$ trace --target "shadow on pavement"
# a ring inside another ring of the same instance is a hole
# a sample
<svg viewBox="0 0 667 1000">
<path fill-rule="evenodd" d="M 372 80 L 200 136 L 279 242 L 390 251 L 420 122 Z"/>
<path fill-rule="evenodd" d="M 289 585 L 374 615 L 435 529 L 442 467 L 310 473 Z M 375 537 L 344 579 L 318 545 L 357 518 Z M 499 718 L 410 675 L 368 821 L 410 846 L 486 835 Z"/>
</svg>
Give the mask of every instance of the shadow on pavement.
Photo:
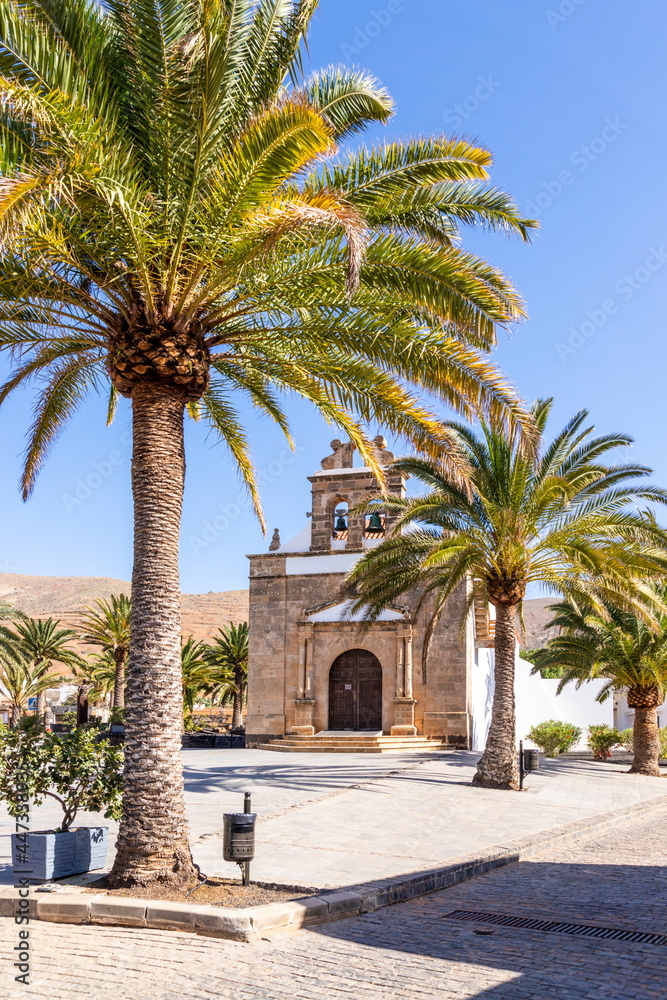
<svg viewBox="0 0 667 1000">
<path fill-rule="evenodd" d="M 212 790 L 225 791 L 237 791 L 240 783 L 249 782 L 256 786 L 262 785 L 296 789 L 336 790 L 397 776 L 406 771 L 411 780 L 447 783 L 446 775 L 438 776 L 422 774 L 414 770 L 420 763 L 443 761 L 447 766 L 471 768 L 479 755 L 470 755 L 475 760 L 455 761 L 448 756 L 445 760 L 433 754 L 424 755 L 414 754 L 407 761 L 405 757 L 386 761 L 386 766 L 365 766 L 358 761 L 347 764 L 339 759 L 329 764 L 310 764 L 294 761 L 266 765 L 255 763 L 244 766 L 234 764 L 215 766 L 188 766 L 187 756 L 184 760 L 184 779 L 186 792 L 205 793 Z"/>
<path fill-rule="evenodd" d="M 415 956 L 443 961 L 442 976 L 455 964 L 458 975 L 466 964 L 478 967 L 474 978 L 485 979 L 484 968 L 509 973 L 507 982 L 475 992 L 461 991 L 461 996 L 491 1000 L 566 1000 L 597 997 L 613 1000 L 664 996 L 664 966 L 666 946 L 496 926 L 490 936 L 480 936 L 474 930 L 490 925 L 464 923 L 444 917 L 454 909 L 558 921 L 655 934 L 667 934 L 667 868 L 660 866 L 608 865 L 529 862 L 508 866 L 454 887 L 358 918 L 314 928 L 310 931 L 343 942 L 394 953 L 385 957 L 386 962 L 406 963 L 406 969 L 421 968 L 414 960 Z M 409 997 L 410 974 L 406 976 L 404 997 Z M 433 977 L 438 969 L 428 968 Z"/>
</svg>

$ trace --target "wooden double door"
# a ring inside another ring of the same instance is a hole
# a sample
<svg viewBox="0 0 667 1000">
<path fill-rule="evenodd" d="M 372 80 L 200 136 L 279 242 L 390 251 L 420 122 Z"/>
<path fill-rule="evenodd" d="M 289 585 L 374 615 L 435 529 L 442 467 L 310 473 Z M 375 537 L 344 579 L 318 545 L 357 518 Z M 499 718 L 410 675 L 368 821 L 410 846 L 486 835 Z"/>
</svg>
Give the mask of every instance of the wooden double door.
<svg viewBox="0 0 667 1000">
<path fill-rule="evenodd" d="M 375 655 L 365 650 L 355 649 L 341 654 L 334 662 L 330 670 L 329 685 L 329 730 L 369 730 L 378 731 L 382 729 L 382 668 L 380 662 Z"/>
</svg>

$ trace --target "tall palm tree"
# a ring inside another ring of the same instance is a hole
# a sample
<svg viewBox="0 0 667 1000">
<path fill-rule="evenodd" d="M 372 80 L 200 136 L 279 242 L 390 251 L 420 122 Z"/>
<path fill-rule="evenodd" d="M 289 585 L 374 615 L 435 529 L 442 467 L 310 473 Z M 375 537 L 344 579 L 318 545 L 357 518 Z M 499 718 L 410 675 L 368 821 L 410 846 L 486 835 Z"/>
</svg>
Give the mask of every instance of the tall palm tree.
<svg viewBox="0 0 667 1000">
<path fill-rule="evenodd" d="M 228 626 L 218 630 L 218 635 L 214 637 L 205 654 L 207 662 L 213 670 L 212 681 L 215 694 L 218 699 L 233 694 L 232 730 L 243 726 L 242 708 L 247 687 L 248 663 L 248 647 L 249 635 L 247 622 L 237 624 L 230 622 Z"/>
<path fill-rule="evenodd" d="M 50 673 L 46 676 L 50 668 L 50 663 L 44 662 L 31 668 L 31 664 L 21 656 L 20 650 L 16 649 L 12 651 L 4 642 L 0 651 L 0 687 L 6 692 L 11 708 L 10 725 L 13 729 L 20 720 L 21 712 L 27 704 L 30 698 L 39 697 L 45 690 L 53 684 L 55 678 Z"/>
<path fill-rule="evenodd" d="M 569 682 L 576 682 L 577 688 L 584 682 L 599 678 L 607 680 L 596 699 L 602 703 L 611 693 L 627 689 L 628 706 L 635 710 L 633 729 L 634 758 L 630 773 L 660 776 L 659 761 L 661 750 L 657 720 L 657 708 L 664 700 L 667 689 L 667 614 L 657 615 L 657 628 L 652 628 L 643 618 L 608 603 L 598 610 L 585 603 L 570 600 L 551 606 L 555 616 L 548 627 L 557 627 L 562 631 L 537 654 L 535 672 L 542 667 L 563 667 L 563 674 L 558 689 L 559 693 Z M 664 601 L 664 589 L 659 596 Z"/>
<path fill-rule="evenodd" d="M 26 617 L 15 621 L 13 630 L 6 626 L 0 626 L 0 644 L 14 644 L 21 654 L 30 665 L 33 671 L 43 670 L 39 676 L 50 671 L 54 663 L 72 668 L 80 665 L 81 657 L 72 647 L 72 643 L 78 641 L 78 635 L 73 629 L 59 628 L 59 622 L 51 618 L 45 620 Z M 36 714 L 43 722 L 46 712 L 46 691 L 50 684 L 44 684 L 37 693 L 37 703 Z"/>
<path fill-rule="evenodd" d="M 616 434 L 593 438 L 594 427 L 586 427 L 587 411 L 580 411 L 549 445 L 542 439 L 552 401 L 537 400 L 531 411 L 541 436 L 537 461 L 531 460 L 507 435 L 483 421 L 481 438 L 466 426 L 450 423 L 470 466 L 470 490 L 463 489 L 441 466 L 411 457 L 394 464 L 430 490 L 425 496 L 371 502 L 365 509 L 390 509 L 399 515 L 396 533 L 358 562 L 348 580 L 355 589 L 357 611 L 368 605 L 367 617 L 375 618 L 386 604 L 412 588 L 421 588 L 419 608 L 428 597 L 435 601 L 424 647 L 424 669 L 432 632 L 453 590 L 469 583 L 468 612 L 478 595 L 495 606 L 495 688 L 489 737 L 472 783 L 497 788 L 517 788 L 514 677 L 517 618 L 529 583 L 541 583 L 553 591 L 576 599 L 587 598 L 598 609 L 601 599 L 614 600 L 650 619 L 654 602 L 643 580 L 665 573 L 667 536 L 653 518 L 632 508 L 637 500 L 667 503 L 666 491 L 638 482 L 651 472 L 641 465 L 604 465 L 601 460 L 611 449 L 632 444 L 629 436 Z"/>
<path fill-rule="evenodd" d="M 196 640 L 191 634 L 186 641 L 182 643 L 181 652 L 183 709 L 191 713 L 194 711 L 195 703 L 198 695 L 209 686 L 210 678 L 210 671 L 207 665 L 206 656 L 207 648 L 205 642 Z"/>
<path fill-rule="evenodd" d="M 126 664 L 130 643 L 130 626 L 131 600 L 122 593 L 117 596 L 112 594 L 108 600 L 99 598 L 95 601 L 95 607 L 86 606 L 86 612 L 81 623 L 81 640 L 99 646 L 102 651 L 111 655 L 115 664 L 115 675 L 112 708 L 123 708 L 125 703 L 125 682 Z"/>
<path fill-rule="evenodd" d="M 41 386 L 22 473 L 23 496 L 28 496 L 53 441 L 88 393 L 107 387 L 109 420 L 121 395 L 132 401 L 135 532 L 130 663 L 127 685 L 124 804 L 111 885 L 193 879 L 180 760 L 181 683 L 178 542 L 185 468 L 183 433 L 184 411 L 205 421 L 226 443 L 261 516 L 257 485 L 234 397 L 246 397 L 289 434 L 280 392 L 299 395 L 350 436 L 366 463 L 381 475 L 373 446 L 362 429 L 366 421 L 378 422 L 429 454 L 443 451 L 447 436 L 416 390 L 425 389 L 466 417 L 479 411 L 520 424 L 524 414 L 506 382 L 485 358 L 500 328 L 524 316 L 521 298 L 499 270 L 457 246 L 459 225 L 477 224 L 528 239 L 533 223 L 522 218 L 509 196 L 487 185 L 491 155 L 468 141 L 446 136 L 390 143 L 337 157 L 335 145 L 390 117 L 394 106 L 387 92 L 367 73 L 334 68 L 303 77 L 301 52 L 316 0 L 0 0 L 0 97 L 3 113 L 0 195 L 0 345 L 18 359 L 0 399 L 37 378 Z"/>
</svg>

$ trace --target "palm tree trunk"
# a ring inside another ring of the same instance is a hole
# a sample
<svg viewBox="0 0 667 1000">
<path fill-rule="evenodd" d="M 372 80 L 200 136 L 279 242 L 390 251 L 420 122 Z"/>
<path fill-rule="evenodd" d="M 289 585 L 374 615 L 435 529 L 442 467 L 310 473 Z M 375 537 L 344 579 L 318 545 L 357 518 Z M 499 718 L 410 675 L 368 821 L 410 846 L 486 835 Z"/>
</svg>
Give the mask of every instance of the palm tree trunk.
<svg viewBox="0 0 667 1000">
<path fill-rule="evenodd" d="M 243 702 L 243 679 L 240 671 L 235 671 L 235 687 L 233 704 L 232 723 L 232 730 L 242 728 L 243 724 L 242 710 Z"/>
<path fill-rule="evenodd" d="M 516 747 L 516 729 L 514 685 L 516 646 L 515 629 L 515 607 L 498 604 L 496 608 L 495 637 L 495 683 L 491 722 L 486 746 L 472 783 L 477 786 L 503 789 L 518 789 L 518 769 Z"/>
<path fill-rule="evenodd" d="M 659 777 L 661 773 L 659 766 L 660 750 L 661 750 L 657 720 L 657 711 L 655 707 L 635 707 L 635 712 L 633 728 L 633 740 L 634 758 L 629 773 L 634 773 Z"/>
<path fill-rule="evenodd" d="M 40 691 L 37 696 L 36 707 L 36 718 L 42 720 L 40 721 L 45 722 L 46 710 L 46 691 Z"/>
<path fill-rule="evenodd" d="M 176 884 L 195 880 L 196 874 L 189 847 L 189 832 L 184 803 L 181 751 L 182 706 L 182 677 L 180 643 L 181 621 L 178 548 L 185 465 L 183 435 L 184 397 L 177 389 L 148 383 L 135 385 L 132 391 L 133 421 L 132 479 L 135 519 L 130 652 L 126 702 L 124 791 L 122 814 L 115 863 L 109 877 L 109 886 L 146 885 L 156 881 Z"/>
<path fill-rule="evenodd" d="M 11 704 L 11 713 L 10 728 L 15 728 L 18 724 L 20 720 L 21 712 L 20 707 L 15 704 Z"/>
<path fill-rule="evenodd" d="M 115 671 L 113 701 L 113 708 L 124 708 L 125 704 L 125 662 L 127 654 L 123 648 L 114 650 Z"/>
</svg>

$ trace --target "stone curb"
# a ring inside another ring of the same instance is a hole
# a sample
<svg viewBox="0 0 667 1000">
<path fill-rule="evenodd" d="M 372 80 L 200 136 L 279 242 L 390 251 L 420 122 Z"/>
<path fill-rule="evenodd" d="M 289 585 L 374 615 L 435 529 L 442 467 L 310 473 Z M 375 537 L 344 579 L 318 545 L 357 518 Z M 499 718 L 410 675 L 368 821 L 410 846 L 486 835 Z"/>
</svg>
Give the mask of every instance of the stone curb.
<svg viewBox="0 0 667 1000">
<path fill-rule="evenodd" d="M 61 894 L 30 899 L 30 918 L 76 924 L 96 924 L 176 930 L 251 943 L 268 934 L 313 926 L 369 912 L 463 882 L 497 868 L 520 861 L 553 847 L 570 843 L 590 834 L 599 833 L 636 820 L 667 807 L 667 795 L 558 827 L 553 830 L 494 846 L 487 853 L 462 856 L 444 866 L 411 874 L 357 885 L 286 903 L 269 904 L 243 909 L 79 893 Z M 0 917 L 13 917 L 18 899 L 3 892 L 0 896 Z"/>
</svg>

